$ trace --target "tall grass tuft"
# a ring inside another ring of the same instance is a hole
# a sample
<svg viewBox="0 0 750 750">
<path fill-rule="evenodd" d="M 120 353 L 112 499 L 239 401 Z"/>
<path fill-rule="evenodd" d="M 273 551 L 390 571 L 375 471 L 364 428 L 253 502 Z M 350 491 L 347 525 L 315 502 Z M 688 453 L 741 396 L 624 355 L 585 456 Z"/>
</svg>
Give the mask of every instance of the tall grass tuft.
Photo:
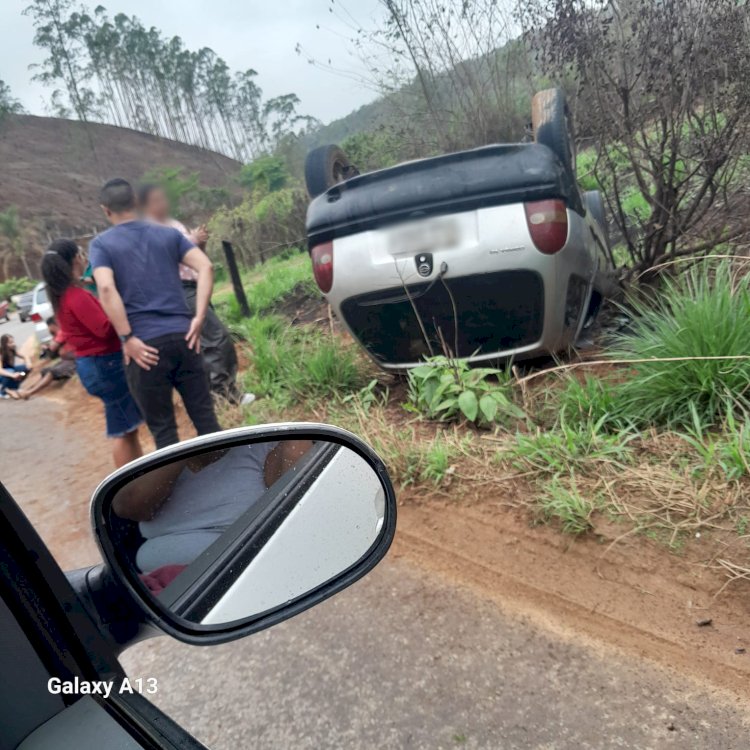
<svg viewBox="0 0 750 750">
<path fill-rule="evenodd" d="M 366 385 L 369 379 L 363 360 L 355 348 L 344 344 L 337 337 L 309 328 L 304 329 L 288 327 L 279 316 L 257 316 L 243 322 L 241 329 L 251 346 L 251 371 L 245 384 L 261 396 L 269 396 L 281 404 L 304 401 L 315 398 L 338 397 L 359 389 Z"/>
<path fill-rule="evenodd" d="M 695 267 L 677 279 L 666 281 L 655 300 L 634 302 L 635 313 L 631 333 L 619 335 L 611 353 L 612 359 L 633 360 L 653 359 L 658 361 L 633 364 L 631 372 L 616 388 L 617 411 L 629 421 L 639 424 L 649 424 L 694 428 L 696 417 L 703 426 L 716 425 L 726 414 L 728 408 L 735 413 L 748 413 L 750 409 L 750 357 L 750 331 L 750 277 L 736 278 L 728 264 L 723 263 L 710 273 L 703 267 Z M 739 359 L 705 360 L 697 357 L 735 357 Z M 684 361 L 663 361 L 679 358 Z"/>
</svg>

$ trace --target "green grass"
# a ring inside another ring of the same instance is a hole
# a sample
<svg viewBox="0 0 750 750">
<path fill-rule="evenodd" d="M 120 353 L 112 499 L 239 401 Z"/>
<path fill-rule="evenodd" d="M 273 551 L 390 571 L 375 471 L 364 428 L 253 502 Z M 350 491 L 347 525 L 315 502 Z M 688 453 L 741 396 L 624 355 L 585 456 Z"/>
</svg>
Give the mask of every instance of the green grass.
<svg viewBox="0 0 750 750">
<path fill-rule="evenodd" d="M 295 253 L 291 255 L 279 256 L 242 274 L 243 285 L 252 314 L 258 315 L 270 310 L 294 292 L 303 291 L 314 295 L 319 294 L 313 278 L 309 257 L 306 253 Z M 213 301 L 221 317 L 236 327 L 242 319 L 239 307 L 230 285 L 225 285 L 214 294 Z"/>
<path fill-rule="evenodd" d="M 315 399 L 340 398 L 365 386 L 369 379 L 365 365 L 356 348 L 344 345 L 339 338 L 310 328 L 291 328 L 280 316 L 255 316 L 241 323 L 238 328 L 251 346 L 251 367 L 246 376 L 245 385 L 258 395 L 273 398 L 281 405 Z"/>
<path fill-rule="evenodd" d="M 616 385 L 608 379 L 586 375 L 582 381 L 573 376 L 567 376 L 561 389 L 551 389 L 547 394 L 547 407 L 553 409 L 557 420 L 573 428 L 586 425 L 598 425 L 598 430 L 620 420 L 620 409 L 617 397 Z"/>
<path fill-rule="evenodd" d="M 597 507 L 598 501 L 583 497 L 577 489 L 574 477 L 571 476 L 568 480 L 564 480 L 559 477 L 555 477 L 545 484 L 538 499 L 538 503 L 542 514 L 545 520 L 558 523 L 563 532 L 572 535 L 581 535 L 591 529 L 591 516 Z"/>
<path fill-rule="evenodd" d="M 630 333 L 618 335 L 610 354 L 613 360 L 656 360 L 652 362 L 634 362 L 627 375 L 614 389 L 617 411 L 625 420 L 641 425 L 694 428 L 696 419 L 703 429 L 717 424 L 729 410 L 736 413 L 750 414 L 750 359 L 741 359 L 750 355 L 750 277 L 735 279 L 728 264 L 720 262 L 712 272 L 703 265 L 692 269 L 676 279 L 665 281 L 652 300 L 633 301 L 634 315 Z M 739 357 L 733 360 L 704 360 L 696 357 Z"/>
<path fill-rule="evenodd" d="M 628 444 L 637 436 L 633 432 L 625 431 L 610 433 L 604 429 L 604 421 L 584 422 L 570 426 L 563 421 L 550 430 L 538 430 L 532 434 L 517 433 L 515 444 L 504 451 L 503 458 L 511 461 L 515 468 L 522 471 L 551 475 L 557 475 L 574 469 L 595 471 L 597 463 L 606 462 L 612 464 L 628 464 L 632 459 L 632 452 Z"/>
<path fill-rule="evenodd" d="M 731 411 L 727 414 L 726 423 L 721 431 L 709 431 L 704 428 L 697 413 L 693 411 L 693 427 L 679 436 L 694 450 L 700 462 L 694 473 L 702 477 L 718 476 L 729 481 L 736 481 L 750 476 L 750 419 L 745 418 L 744 422 L 739 423 Z"/>
</svg>

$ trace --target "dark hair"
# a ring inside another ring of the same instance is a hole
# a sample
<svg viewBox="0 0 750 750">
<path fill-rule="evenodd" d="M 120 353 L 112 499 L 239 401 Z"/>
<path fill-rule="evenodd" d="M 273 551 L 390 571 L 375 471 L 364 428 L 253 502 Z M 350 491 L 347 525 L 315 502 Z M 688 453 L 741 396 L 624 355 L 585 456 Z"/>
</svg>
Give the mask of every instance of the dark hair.
<svg viewBox="0 0 750 750">
<path fill-rule="evenodd" d="M 79 249 L 76 243 L 69 239 L 59 239 L 52 242 L 42 259 L 41 268 L 42 276 L 46 285 L 46 291 L 53 308 L 57 313 L 60 300 L 65 292 L 75 281 L 72 267 L 74 258 L 78 255 Z"/>
<path fill-rule="evenodd" d="M 5 334 L 0 337 L 0 363 L 4 368 L 13 366 L 15 362 L 15 351 L 11 348 L 9 343 L 13 336 Z"/>
<path fill-rule="evenodd" d="M 134 190 L 130 183 L 121 178 L 114 178 L 105 183 L 100 192 L 100 203 L 114 213 L 123 213 L 135 209 L 136 205 L 136 198 Z"/>
<path fill-rule="evenodd" d="M 141 208 L 143 208 L 153 193 L 158 190 L 162 190 L 161 186 L 154 183 L 146 183 L 139 185 L 137 193 L 138 197 L 138 203 Z"/>
<path fill-rule="evenodd" d="M 46 323 L 48 326 L 57 325 L 57 321 L 55 316 L 53 315 L 46 319 Z"/>
</svg>

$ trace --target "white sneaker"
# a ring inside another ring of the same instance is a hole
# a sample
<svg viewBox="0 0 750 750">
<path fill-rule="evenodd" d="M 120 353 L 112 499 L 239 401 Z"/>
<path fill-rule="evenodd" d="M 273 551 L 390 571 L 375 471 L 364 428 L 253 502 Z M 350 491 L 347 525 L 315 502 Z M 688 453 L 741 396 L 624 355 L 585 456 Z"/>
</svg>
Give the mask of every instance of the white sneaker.
<svg viewBox="0 0 750 750">
<path fill-rule="evenodd" d="M 240 401 L 240 406 L 246 406 L 252 404 L 256 399 L 256 395 L 247 391 L 242 397 Z"/>
</svg>

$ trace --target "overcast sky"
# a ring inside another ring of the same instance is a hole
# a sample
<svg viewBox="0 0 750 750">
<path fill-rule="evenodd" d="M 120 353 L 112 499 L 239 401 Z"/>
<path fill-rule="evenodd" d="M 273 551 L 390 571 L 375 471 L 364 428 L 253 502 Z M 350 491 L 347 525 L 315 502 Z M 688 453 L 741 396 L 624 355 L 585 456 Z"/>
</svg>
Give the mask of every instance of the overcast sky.
<svg viewBox="0 0 750 750">
<path fill-rule="evenodd" d="M 258 71 L 258 82 L 267 97 L 293 92 L 301 98 L 300 112 L 328 122 L 344 115 L 376 97 L 373 91 L 351 79 L 313 66 L 294 51 L 298 42 L 308 55 L 349 73 L 361 72 L 363 66 L 346 50 L 345 39 L 350 37 L 352 20 L 367 25 L 378 15 L 378 0 L 342 0 L 334 5 L 335 13 L 330 13 L 331 0 L 84 0 L 84 4 L 91 9 L 100 4 L 105 6 L 111 16 L 123 12 L 139 17 L 146 26 L 155 26 L 168 36 L 180 35 L 188 48 L 211 47 L 234 70 L 253 68 Z M 43 52 L 33 45 L 33 27 L 29 18 L 21 15 L 29 0 L 0 0 L 0 76 L 30 113 L 43 114 L 46 89 L 30 80 L 33 74 L 27 67 L 43 60 Z"/>
</svg>

